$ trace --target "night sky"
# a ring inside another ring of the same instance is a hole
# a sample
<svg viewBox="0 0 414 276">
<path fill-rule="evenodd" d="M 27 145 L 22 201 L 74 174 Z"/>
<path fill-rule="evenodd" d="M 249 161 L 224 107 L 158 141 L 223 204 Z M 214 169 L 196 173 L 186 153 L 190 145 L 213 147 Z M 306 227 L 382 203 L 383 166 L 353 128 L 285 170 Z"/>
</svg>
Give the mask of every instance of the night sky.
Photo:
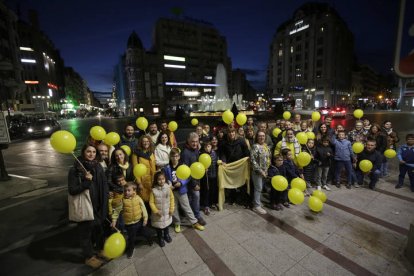
<svg viewBox="0 0 414 276">
<path fill-rule="evenodd" d="M 66 66 L 71 66 L 85 79 L 92 91 L 110 91 L 113 77 L 113 68 L 121 54 L 126 50 L 127 40 L 132 31 L 135 30 L 143 43 L 145 49 L 149 49 L 152 43 L 151 38 L 153 28 L 157 19 L 161 17 L 175 17 L 170 10 L 175 7 L 181 7 L 184 15 L 212 23 L 227 40 L 229 54 L 233 63 L 233 69 L 239 68 L 245 71 L 254 88 L 264 89 L 269 55 L 269 46 L 278 26 L 292 17 L 294 11 L 307 1 L 293 0 L 253 0 L 183 0 L 179 1 L 165 0 L 140 1 L 136 0 L 21 0 L 5 0 L 9 7 L 14 8 L 19 3 L 23 19 L 27 19 L 27 10 L 31 8 L 38 11 L 40 26 L 60 51 Z M 389 73 L 393 64 L 398 10 L 398 1 L 390 0 L 333 0 L 329 1 L 316 1 L 328 3 L 336 9 L 354 35 L 356 56 L 359 62 L 369 65 L 379 73 Z"/>
</svg>

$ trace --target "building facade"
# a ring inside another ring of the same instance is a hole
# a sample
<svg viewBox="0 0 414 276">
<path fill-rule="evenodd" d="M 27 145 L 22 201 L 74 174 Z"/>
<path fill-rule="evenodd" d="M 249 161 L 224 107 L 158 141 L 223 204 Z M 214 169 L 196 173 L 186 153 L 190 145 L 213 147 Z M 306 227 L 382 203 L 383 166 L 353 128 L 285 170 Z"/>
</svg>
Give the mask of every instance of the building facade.
<svg viewBox="0 0 414 276">
<path fill-rule="evenodd" d="M 227 70 L 229 93 L 231 97 L 233 89 L 231 78 L 231 61 L 227 54 L 227 44 L 225 39 L 212 24 L 188 18 L 177 19 L 161 18 L 156 23 L 153 33 L 153 45 L 149 51 L 145 50 L 137 34 L 133 32 L 129 37 L 124 60 L 126 114 L 133 114 L 140 113 L 156 115 L 164 115 L 163 112 L 167 113 L 174 112 L 178 104 L 187 111 L 196 110 L 201 103 L 202 97 L 213 97 L 216 85 L 215 80 L 217 64 L 222 63 Z"/>
<path fill-rule="evenodd" d="M 350 96 L 354 43 L 353 36 L 346 24 L 336 11 L 326 3 L 306 3 L 296 10 L 291 19 L 280 25 L 277 30 L 270 47 L 270 57 L 268 69 L 268 90 L 271 97 L 295 98 L 296 108 L 307 108 L 311 109 L 327 105 L 335 105 L 340 103 L 340 99 Z"/>
</svg>

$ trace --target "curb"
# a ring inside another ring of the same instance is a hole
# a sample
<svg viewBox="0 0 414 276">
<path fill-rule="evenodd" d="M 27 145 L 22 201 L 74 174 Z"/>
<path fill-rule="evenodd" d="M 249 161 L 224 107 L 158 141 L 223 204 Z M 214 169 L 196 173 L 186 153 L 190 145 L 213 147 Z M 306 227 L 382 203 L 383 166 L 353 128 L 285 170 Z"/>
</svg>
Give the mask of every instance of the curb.
<svg viewBox="0 0 414 276">
<path fill-rule="evenodd" d="M 0 200 L 10 198 L 20 194 L 43 188 L 48 186 L 48 180 L 35 179 L 23 176 L 9 174 L 12 180 L 0 182 Z"/>
</svg>

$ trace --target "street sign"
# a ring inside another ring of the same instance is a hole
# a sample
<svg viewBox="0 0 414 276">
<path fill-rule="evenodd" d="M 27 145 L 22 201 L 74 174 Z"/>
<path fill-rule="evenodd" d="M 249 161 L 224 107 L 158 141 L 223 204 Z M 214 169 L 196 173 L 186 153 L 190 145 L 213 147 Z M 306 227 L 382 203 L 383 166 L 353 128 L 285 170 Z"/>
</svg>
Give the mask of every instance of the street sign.
<svg viewBox="0 0 414 276">
<path fill-rule="evenodd" d="M 9 135 L 7 122 L 5 117 L 3 113 L 4 112 L 0 112 L 0 144 L 6 144 L 10 143 L 10 137 Z"/>
<path fill-rule="evenodd" d="M 400 0 L 400 7 L 396 47 L 394 63 L 394 69 L 397 75 L 403 78 L 414 78 L 414 11 L 414 0 Z"/>
</svg>

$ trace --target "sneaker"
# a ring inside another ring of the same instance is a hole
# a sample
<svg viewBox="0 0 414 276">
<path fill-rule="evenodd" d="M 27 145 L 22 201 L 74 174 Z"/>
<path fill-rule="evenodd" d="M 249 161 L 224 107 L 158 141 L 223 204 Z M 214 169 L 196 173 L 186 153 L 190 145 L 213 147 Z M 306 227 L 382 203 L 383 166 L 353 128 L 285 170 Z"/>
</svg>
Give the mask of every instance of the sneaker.
<svg viewBox="0 0 414 276">
<path fill-rule="evenodd" d="M 199 218 L 198 219 L 198 223 L 203 226 L 205 226 L 207 224 L 205 220 L 201 217 Z"/>
<path fill-rule="evenodd" d="M 287 208 L 290 208 L 290 206 L 289 202 L 285 202 L 284 204 L 283 202 L 283 206 Z"/>
<path fill-rule="evenodd" d="M 172 240 L 171 236 L 167 233 L 168 234 L 164 234 L 164 239 L 167 243 L 171 243 L 172 241 Z"/>
<path fill-rule="evenodd" d="M 205 227 L 198 223 L 194 223 L 192 226 L 193 228 L 198 230 L 201 231 L 205 230 Z"/>
<path fill-rule="evenodd" d="M 354 188 L 359 188 L 360 186 L 360 184 L 359 186 L 356 182 L 354 185 Z"/>
<path fill-rule="evenodd" d="M 95 256 L 93 256 L 90 258 L 85 260 L 85 264 L 94 269 L 96 269 L 103 265 L 103 261 L 102 261 Z"/>
<path fill-rule="evenodd" d="M 321 186 L 317 186 L 317 190 L 321 191 L 319 190 L 321 190 Z M 325 186 L 326 188 L 326 185 Z"/>
<path fill-rule="evenodd" d="M 257 213 L 262 215 L 267 214 L 266 210 L 261 207 L 262 206 L 256 206 L 258 207 L 254 207 L 253 210 L 254 211 Z"/>
<path fill-rule="evenodd" d="M 209 216 L 210 214 L 210 209 L 207 207 L 205 207 L 204 210 L 203 209 L 205 215 Z"/>
<path fill-rule="evenodd" d="M 346 188 L 349 189 L 351 189 L 351 184 L 346 184 Z"/>
<path fill-rule="evenodd" d="M 133 257 L 134 253 L 134 249 L 133 246 L 131 250 L 128 250 L 127 254 L 127 258 L 130 259 Z"/>
<path fill-rule="evenodd" d="M 283 205 L 279 203 L 279 205 L 278 203 L 276 208 L 278 208 L 275 210 L 282 211 L 284 209 Z"/>
<path fill-rule="evenodd" d="M 179 224 L 176 224 L 174 228 L 174 229 L 176 233 L 180 233 L 181 232 L 181 228 Z"/>
<path fill-rule="evenodd" d="M 338 188 L 340 188 L 340 183 L 336 183 L 335 186 Z"/>
<path fill-rule="evenodd" d="M 322 188 L 328 191 L 332 190 L 331 189 L 328 185 L 324 185 L 323 187 L 322 185 Z"/>
<path fill-rule="evenodd" d="M 403 185 L 398 184 L 394 187 L 397 189 L 399 189 L 403 187 Z"/>
</svg>

